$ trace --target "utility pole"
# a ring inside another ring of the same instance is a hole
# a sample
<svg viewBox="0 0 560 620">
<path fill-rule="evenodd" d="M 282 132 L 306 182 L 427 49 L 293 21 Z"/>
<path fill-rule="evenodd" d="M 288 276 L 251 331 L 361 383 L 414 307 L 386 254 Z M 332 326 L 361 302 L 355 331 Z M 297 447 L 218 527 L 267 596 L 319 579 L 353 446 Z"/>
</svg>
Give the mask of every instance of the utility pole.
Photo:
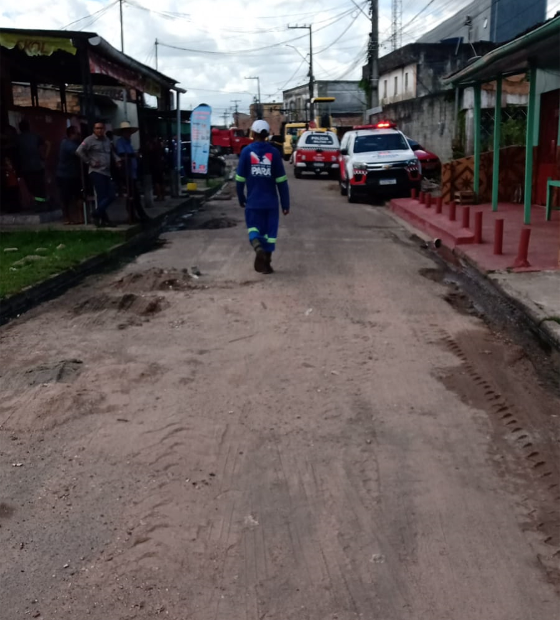
<svg viewBox="0 0 560 620">
<path fill-rule="evenodd" d="M 120 16 L 120 20 L 121 40 L 121 52 L 125 53 L 124 52 L 124 38 L 123 17 L 123 0 L 119 0 Z"/>
<path fill-rule="evenodd" d="M 224 124 L 227 129 L 227 119 L 229 115 L 229 109 L 228 109 L 223 113 L 224 123 Z"/>
<path fill-rule="evenodd" d="M 155 67 L 157 71 L 158 69 L 158 41 L 156 37 L 155 42 Z"/>
<path fill-rule="evenodd" d="M 313 63 L 313 56 L 312 33 L 312 25 L 296 25 L 294 26 L 288 26 L 289 29 L 305 29 L 309 30 L 309 46 L 310 50 L 309 55 L 309 121 L 314 121 L 314 107 L 312 101 L 314 97 L 314 86 Z"/>
<path fill-rule="evenodd" d="M 402 0 L 392 0 L 392 24 L 391 45 L 393 52 L 402 46 Z"/>
<path fill-rule="evenodd" d="M 371 0 L 371 23 L 370 46 L 369 52 L 370 70 L 370 105 L 371 109 L 377 108 L 379 105 L 379 95 L 378 91 L 379 85 L 379 73 L 378 62 L 379 44 L 378 21 L 378 0 Z"/>
<path fill-rule="evenodd" d="M 238 125 L 238 104 L 242 101 L 240 100 L 231 100 L 232 104 L 233 102 L 235 106 L 234 119 L 236 126 Z"/>
</svg>

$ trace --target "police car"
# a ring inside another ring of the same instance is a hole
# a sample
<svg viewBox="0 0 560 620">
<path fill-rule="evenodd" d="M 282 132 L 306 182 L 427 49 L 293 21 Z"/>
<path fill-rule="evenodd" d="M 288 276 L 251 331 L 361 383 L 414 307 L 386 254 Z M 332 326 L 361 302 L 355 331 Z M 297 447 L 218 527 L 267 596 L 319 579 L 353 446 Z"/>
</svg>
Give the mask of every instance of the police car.
<svg viewBox="0 0 560 620">
<path fill-rule="evenodd" d="M 330 131 L 320 130 L 303 132 L 297 143 L 294 161 L 294 174 L 296 178 L 301 178 L 303 172 L 313 172 L 316 176 L 322 173 L 326 173 L 331 177 L 338 176 L 340 150 L 340 143 L 335 133 Z"/>
<path fill-rule="evenodd" d="M 375 125 L 358 126 L 347 132 L 342 139 L 339 159 L 340 167 L 340 192 L 352 203 L 368 196 L 381 196 L 394 195 L 408 196 L 412 187 L 419 191 L 421 182 L 421 166 L 409 143 L 403 134 L 397 129 L 395 124 L 390 122 L 381 122 Z"/>
</svg>

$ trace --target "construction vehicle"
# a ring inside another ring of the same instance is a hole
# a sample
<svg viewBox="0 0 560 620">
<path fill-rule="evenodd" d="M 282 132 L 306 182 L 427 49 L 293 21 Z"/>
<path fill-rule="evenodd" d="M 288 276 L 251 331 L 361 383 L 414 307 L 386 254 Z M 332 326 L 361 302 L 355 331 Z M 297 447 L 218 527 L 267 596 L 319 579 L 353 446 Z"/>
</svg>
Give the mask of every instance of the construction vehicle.
<svg viewBox="0 0 560 620">
<path fill-rule="evenodd" d="M 335 97 L 316 97 L 311 100 L 315 110 L 315 115 L 314 128 L 310 122 L 309 127 L 315 131 L 329 131 L 337 134 L 336 127 L 333 126 L 333 122 L 331 114 L 331 108 L 330 104 L 335 101 Z"/>
<path fill-rule="evenodd" d="M 293 143 L 307 128 L 307 122 L 291 122 L 284 125 L 282 130 L 283 142 L 283 156 L 284 160 L 288 161 L 293 153 Z"/>
</svg>

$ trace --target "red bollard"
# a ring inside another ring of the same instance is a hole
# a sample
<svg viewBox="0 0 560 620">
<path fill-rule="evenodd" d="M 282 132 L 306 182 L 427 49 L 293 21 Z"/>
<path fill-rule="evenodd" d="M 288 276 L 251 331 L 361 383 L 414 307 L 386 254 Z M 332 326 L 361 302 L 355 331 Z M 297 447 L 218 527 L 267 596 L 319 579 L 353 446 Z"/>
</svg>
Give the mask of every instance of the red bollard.
<svg viewBox="0 0 560 620">
<path fill-rule="evenodd" d="M 419 203 L 421 204 L 425 204 L 425 193 L 422 191 L 420 191 L 419 196 Z"/>
<path fill-rule="evenodd" d="M 528 260 L 528 252 L 531 229 L 527 228 L 523 228 L 521 231 L 517 258 L 515 259 L 514 266 L 516 268 L 523 268 L 531 266 Z"/>
<path fill-rule="evenodd" d="M 455 201 L 451 201 L 449 204 L 449 220 L 452 221 L 456 221 L 456 205 Z"/>
<path fill-rule="evenodd" d="M 412 188 L 411 191 L 411 199 L 416 200 L 417 196 L 417 192 L 416 188 Z"/>
<path fill-rule="evenodd" d="M 494 247 L 493 251 L 494 255 L 503 255 L 503 245 L 504 223 L 504 219 L 495 219 L 494 238 Z"/>
<path fill-rule="evenodd" d="M 441 214 L 442 212 L 443 202 L 443 198 L 440 196 L 436 198 L 436 212 L 437 214 Z"/>
<path fill-rule="evenodd" d="M 427 193 L 425 197 L 426 201 L 426 208 L 431 208 L 432 204 L 432 197 L 431 193 Z"/>
<path fill-rule="evenodd" d="M 482 236 L 483 216 L 483 212 L 478 210 L 475 214 L 474 235 L 474 244 L 482 244 Z"/>
<path fill-rule="evenodd" d="M 462 227 L 468 229 L 470 225 L 470 207 L 468 206 L 463 206 L 462 211 Z"/>
</svg>

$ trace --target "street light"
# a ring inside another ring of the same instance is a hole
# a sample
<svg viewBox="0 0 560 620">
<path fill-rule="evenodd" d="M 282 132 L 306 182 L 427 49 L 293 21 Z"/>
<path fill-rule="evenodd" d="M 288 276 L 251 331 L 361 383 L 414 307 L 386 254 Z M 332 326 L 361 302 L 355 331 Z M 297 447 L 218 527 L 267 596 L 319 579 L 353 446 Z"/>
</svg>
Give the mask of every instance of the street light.
<svg viewBox="0 0 560 620">
<path fill-rule="evenodd" d="M 258 91 L 257 106 L 257 119 L 262 119 L 261 102 L 260 82 L 260 78 L 258 76 L 256 77 L 246 77 L 243 79 L 253 80 L 257 80 Z"/>
<path fill-rule="evenodd" d="M 309 55 L 309 63 L 310 67 L 309 72 L 309 120 L 312 121 L 314 120 L 314 108 L 313 104 L 314 92 L 313 60 L 312 32 L 312 25 L 298 25 L 292 26 L 288 25 L 288 29 L 307 29 L 309 32 L 309 44 L 310 48 Z"/>
</svg>

